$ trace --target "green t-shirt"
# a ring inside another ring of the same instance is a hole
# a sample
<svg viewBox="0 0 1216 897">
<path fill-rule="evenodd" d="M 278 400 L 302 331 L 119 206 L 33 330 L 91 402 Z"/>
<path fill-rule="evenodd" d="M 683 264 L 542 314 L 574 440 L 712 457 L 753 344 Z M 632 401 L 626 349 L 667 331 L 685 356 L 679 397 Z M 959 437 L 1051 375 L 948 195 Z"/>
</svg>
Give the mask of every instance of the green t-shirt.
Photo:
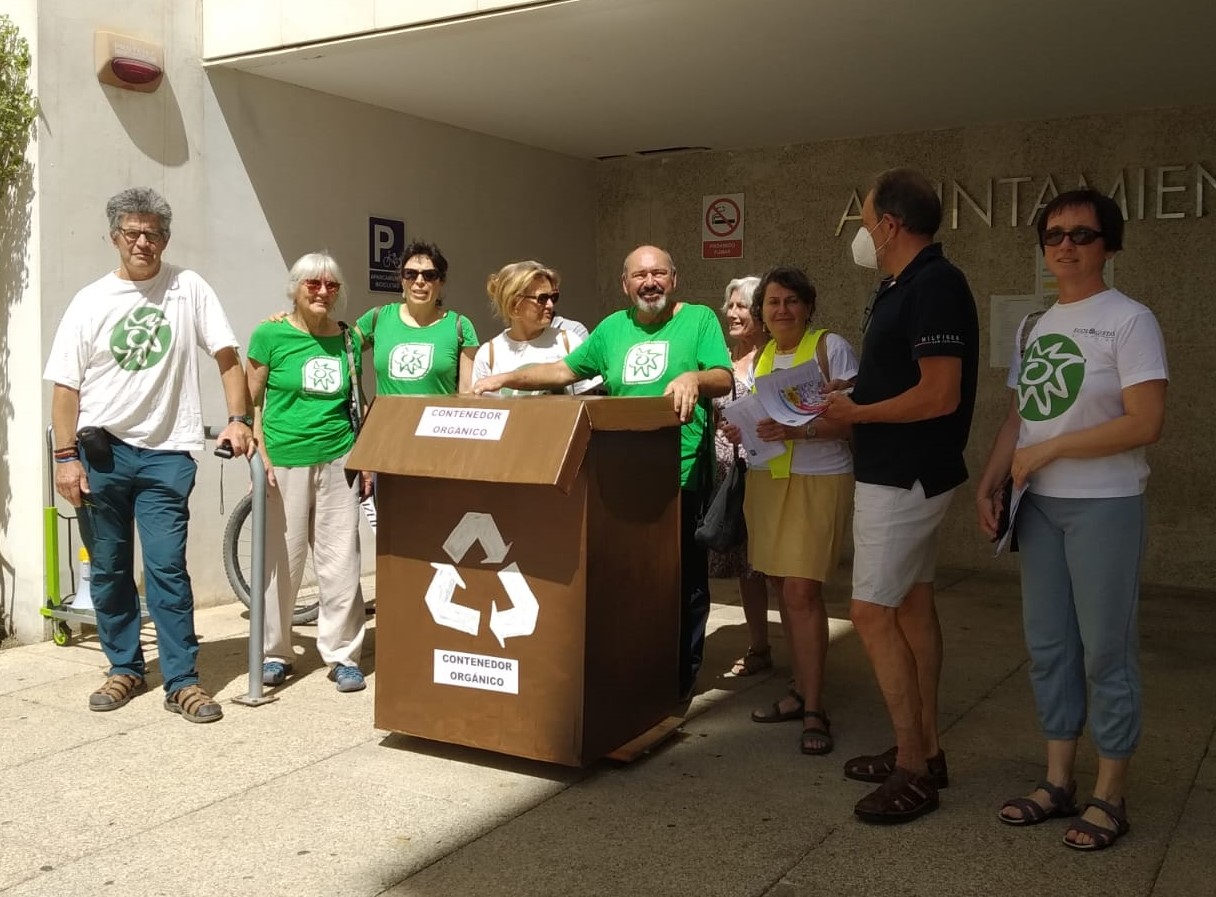
<svg viewBox="0 0 1216 897">
<path fill-rule="evenodd" d="M 622 310 L 610 315 L 595 328 L 588 340 L 573 350 L 564 360 L 578 379 L 601 375 L 610 396 L 660 396 L 673 379 L 684 373 L 719 368 L 731 370 L 731 360 L 716 313 L 707 306 L 684 303 L 666 322 L 655 324 L 637 323 L 635 309 Z M 713 441 L 705 438 L 709 419 L 708 401 L 700 401 L 689 422 L 683 425 L 681 435 L 681 487 L 697 489 L 713 462 Z"/>
<path fill-rule="evenodd" d="M 274 466 L 301 467 L 327 462 L 346 454 L 354 444 L 354 435 L 348 406 L 350 385 L 343 335 L 317 336 L 298 330 L 286 319 L 257 325 L 250 339 L 248 357 L 268 368 L 262 423 L 266 450 Z M 362 348 L 357 333 L 352 333 L 356 370 L 360 372 Z"/>
<path fill-rule="evenodd" d="M 400 314 L 401 303 L 391 303 L 367 312 L 357 320 L 356 326 L 373 341 L 373 356 L 377 395 L 430 395 L 453 394 L 458 391 L 459 355 L 462 348 L 475 348 L 479 344 L 475 330 L 467 317 L 449 310 L 427 327 L 411 327 L 402 322 Z M 457 327 L 463 332 L 463 339 L 458 337 Z"/>
</svg>

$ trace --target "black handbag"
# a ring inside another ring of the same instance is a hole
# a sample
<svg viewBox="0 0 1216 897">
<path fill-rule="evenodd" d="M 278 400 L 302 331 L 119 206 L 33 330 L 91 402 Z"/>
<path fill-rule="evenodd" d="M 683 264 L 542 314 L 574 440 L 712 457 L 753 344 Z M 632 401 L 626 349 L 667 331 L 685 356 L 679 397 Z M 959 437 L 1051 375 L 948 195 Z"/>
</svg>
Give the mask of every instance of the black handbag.
<svg viewBox="0 0 1216 897">
<path fill-rule="evenodd" d="M 694 538 L 698 545 L 709 550 L 724 551 L 741 544 L 746 538 L 746 527 L 743 510 L 747 464 L 738 456 L 722 481 L 715 490 L 695 531 Z"/>
</svg>

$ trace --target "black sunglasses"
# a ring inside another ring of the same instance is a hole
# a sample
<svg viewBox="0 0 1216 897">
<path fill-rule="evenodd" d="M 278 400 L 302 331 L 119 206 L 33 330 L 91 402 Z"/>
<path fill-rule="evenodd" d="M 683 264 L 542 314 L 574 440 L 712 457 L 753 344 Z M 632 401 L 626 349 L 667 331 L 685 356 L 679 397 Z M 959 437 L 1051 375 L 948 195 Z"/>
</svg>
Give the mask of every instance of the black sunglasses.
<svg viewBox="0 0 1216 897">
<path fill-rule="evenodd" d="M 1043 244 L 1049 246 L 1056 246 L 1061 244 L 1066 236 L 1074 245 L 1081 246 L 1090 244 L 1102 236 L 1102 232 L 1083 226 L 1067 230 L 1060 228 L 1052 228 L 1045 231 L 1042 237 Z"/>
<path fill-rule="evenodd" d="M 432 283 L 440 279 L 441 273 L 437 268 L 423 269 L 404 268 L 401 273 L 402 280 L 406 282 L 414 282 L 420 275 L 426 283 Z"/>
</svg>

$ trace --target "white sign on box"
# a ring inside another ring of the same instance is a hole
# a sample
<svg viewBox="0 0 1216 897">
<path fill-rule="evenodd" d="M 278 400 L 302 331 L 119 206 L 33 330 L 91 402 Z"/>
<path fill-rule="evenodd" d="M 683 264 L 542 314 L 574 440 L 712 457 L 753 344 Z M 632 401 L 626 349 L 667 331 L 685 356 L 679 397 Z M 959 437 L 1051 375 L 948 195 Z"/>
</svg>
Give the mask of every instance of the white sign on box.
<svg viewBox="0 0 1216 897">
<path fill-rule="evenodd" d="M 433 683 L 513 694 L 519 694 L 519 660 L 439 649 L 435 649 Z"/>
<path fill-rule="evenodd" d="M 510 413 L 509 409 L 425 406 L 415 432 L 416 436 L 497 441 L 501 439 Z"/>
</svg>

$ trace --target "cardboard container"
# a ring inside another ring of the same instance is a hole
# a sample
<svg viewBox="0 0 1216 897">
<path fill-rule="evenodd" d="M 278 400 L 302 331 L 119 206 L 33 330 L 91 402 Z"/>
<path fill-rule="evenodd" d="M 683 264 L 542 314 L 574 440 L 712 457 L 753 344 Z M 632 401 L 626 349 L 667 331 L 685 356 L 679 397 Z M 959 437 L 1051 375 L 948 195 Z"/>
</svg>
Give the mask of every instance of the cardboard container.
<svg viewBox="0 0 1216 897">
<path fill-rule="evenodd" d="M 668 398 L 583 398 L 556 396 L 508 399 L 385 396 L 377 399 L 350 458 L 349 467 L 378 472 L 375 724 L 381 729 L 573 766 L 589 764 L 660 722 L 677 700 L 680 566 L 679 423 Z"/>
</svg>

